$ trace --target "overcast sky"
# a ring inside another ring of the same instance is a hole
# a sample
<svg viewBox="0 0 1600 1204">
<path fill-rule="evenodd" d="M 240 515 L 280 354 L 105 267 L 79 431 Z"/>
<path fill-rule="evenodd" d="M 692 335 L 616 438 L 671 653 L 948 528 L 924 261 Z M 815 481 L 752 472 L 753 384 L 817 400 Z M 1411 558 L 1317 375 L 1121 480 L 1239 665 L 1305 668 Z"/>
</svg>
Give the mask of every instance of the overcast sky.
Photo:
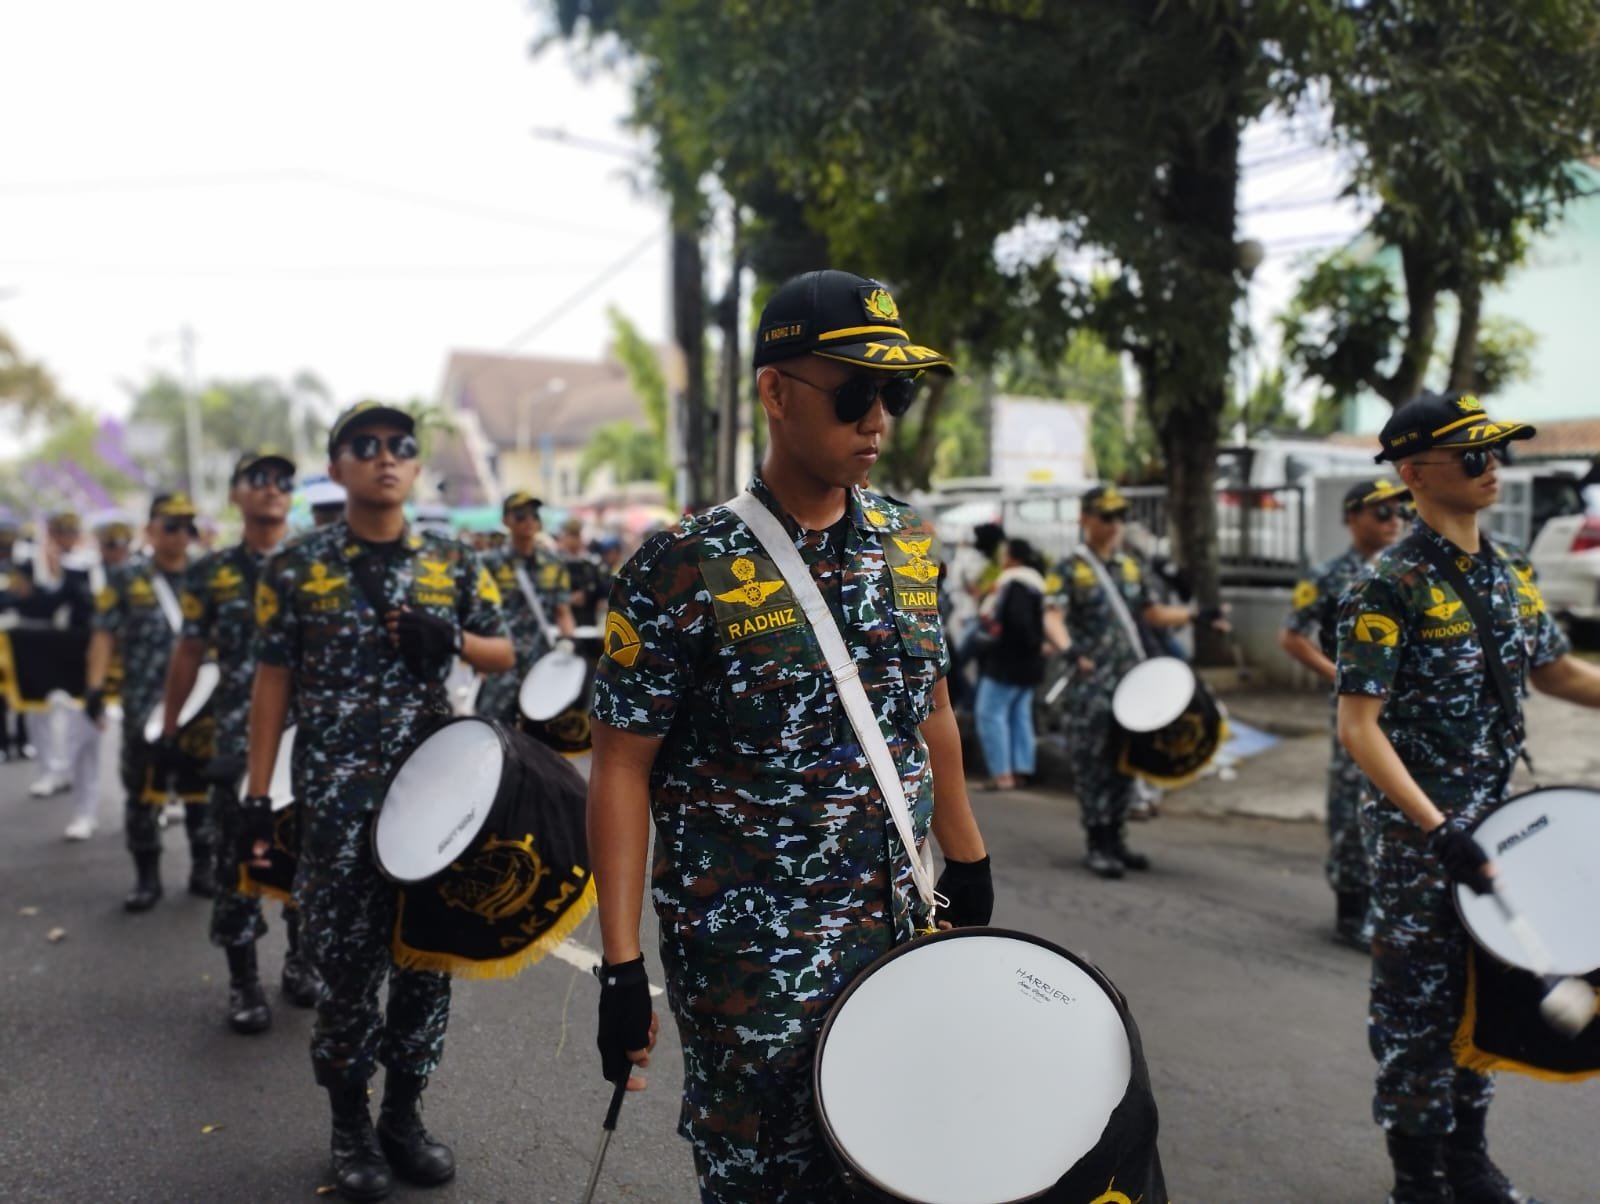
<svg viewBox="0 0 1600 1204">
<path fill-rule="evenodd" d="M 317 372 L 339 397 L 432 395 L 451 347 L 595 357 L 607 342 L 606 305 L 618 305 L 652 340 L 666 337 L 664 208 L 630 183 L 627 158 L 534 137 L 537 127 L 625 146 L 626 87 L 614 75 L 580 81 L 564 46 L 530 57 L 547 5 L 514 0 L 323 0 L 251 5 L 200 0 L 53 0 L 31 3 L 0 3 L 0 324 L 54 371 L 69 394 L 96 410 L 125 411 L 124 382 L 179 364 L 175 331 L 194 327 L 200 377 Z M 1246 140 L 1242 234 L 1265 239 L 1269 253 L 1254 286 L 1257 325 L 1287 297 L 1299 251 L 1345 237 L 1358 223 L 1349 209 L 1327 203 L 1340 186 L 1330 155 L 1305 151 L 1306 135 L 1260 126 Z"/>
</svg>

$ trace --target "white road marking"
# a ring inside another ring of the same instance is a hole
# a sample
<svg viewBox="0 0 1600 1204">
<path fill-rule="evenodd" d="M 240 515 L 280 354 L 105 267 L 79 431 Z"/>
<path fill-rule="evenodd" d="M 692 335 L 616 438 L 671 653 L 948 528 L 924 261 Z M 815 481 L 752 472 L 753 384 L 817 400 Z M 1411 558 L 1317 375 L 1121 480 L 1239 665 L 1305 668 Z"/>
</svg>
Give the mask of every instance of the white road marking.
<svg viewBox="0 0 1600 1204">
<path fill-rule="evenodd" d="M 573 940 L 568 939 L 551 951 L 552 955 L 585 972 L 590 972 L 601 963 L 601 953 Z M 661 987 L 651 985 L 649 989 L 652 996 L 658 996 L 664 993 Z"/>
</svg>

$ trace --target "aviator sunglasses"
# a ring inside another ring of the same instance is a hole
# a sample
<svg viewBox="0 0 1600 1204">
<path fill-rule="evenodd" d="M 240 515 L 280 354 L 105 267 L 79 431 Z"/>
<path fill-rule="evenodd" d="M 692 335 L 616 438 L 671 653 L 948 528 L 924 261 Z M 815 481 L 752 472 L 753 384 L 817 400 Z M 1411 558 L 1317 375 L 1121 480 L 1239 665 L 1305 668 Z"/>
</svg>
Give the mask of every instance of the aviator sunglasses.
<svg viewBox="0 0 1600 1204">
<path fill-rule="evenodd" d="M 171 535 L 183 532 L 193 536 L 197 534 L 197 529 L 191 521 L 186 519 L 166 519 L 161 522 L 160 527 L 165 534 Z"/>
<path fill-rule="evenodd" d="M 282 493 L 290 493 L 294 490 L 295 480 L 293 473 L 273 472 L 264 468 L 253 468 L 245 474 L 245 481 L 250 488 L 259 490 L 271 485 Z"/>
<path fill-rule="evenodd" d="M 919 388 L 918 378 L 909 376 L 897 376 L 881 379 L 859 375 L 850 377 L 834 389 L 828 389 L 805 378 L 774 367 L 779 375 L 806 385 L 833 398 L 836 416 L 841 423 L 853 424 L 859 422 L 870 410 L 875 400 L 881 396 L 888 414 L 896 418 L 905 414 L 915 399 Z"/>
<path fill-rule="evenodd" d="M 1481 477 L 1486 471 L 1491 458 L 1502 463 L 1506 462 L 1506 449 L 1500 446 L 1489 448 L 1473 448 L 1456 457 L 1466 477 L 1470 479 Z M 1448 463 L 1444 460 L 1416 461 L 1420 464 Z"/>
<path fill-rule="evenodd" d="M 347 445 L 352 455 L 359 461 L 370 461 L 376 458 L 384 446 L 398 460 L 405 461 L 417 458 L 419 451 L 418 441 L 410 434 L 391 435 L 386 438 L 371 434 L 357 434 L 349 438 Z"/>
<path fill-rule="evenodd" d="M 1403 505 L 1392 505 L 1387 502 L 1369 507 L 1369 512 L 1380 522 L 1387 522 L 1396 517 L 1404 521 L 1410 521 L 1414 516 L 1414 512 L 1411 507 Z"/>
</svg>

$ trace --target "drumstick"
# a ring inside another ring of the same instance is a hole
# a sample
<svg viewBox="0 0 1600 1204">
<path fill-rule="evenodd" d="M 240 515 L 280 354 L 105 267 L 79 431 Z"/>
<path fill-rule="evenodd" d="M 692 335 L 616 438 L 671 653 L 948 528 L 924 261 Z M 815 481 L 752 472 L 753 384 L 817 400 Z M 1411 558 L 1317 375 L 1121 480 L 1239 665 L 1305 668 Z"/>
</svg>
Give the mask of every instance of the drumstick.
<svg viewBox="0 0 1600 1204">
<path fill-rule="evenodd" d="M 1547 1025 L 1569 1038 L 1576 1038 L 1596 1016 L 1595 990 L 1581 978 L 1554 975 L 1551 971 L 1553 959 L 1547 948 L 1527 920 L 1513 911 L 1501 887 L 1496 883 L 1493 895 L 1508 929 L 1521 948 L 1530 970 L 1541 978 L 1546 991 L 1540 1003 L 1540 1013 Z"/>
<path fill-rule="evenodd" d="M 592 1204 L 600 1173 L 611 1137 L 615 1130 L 622 1102 L 626 1093 L 630 1075 L 617 1082 L 604 1120 L 600 1142 L 594 1159 L 584 1195 L 581 1204 Z"/>
</svg>

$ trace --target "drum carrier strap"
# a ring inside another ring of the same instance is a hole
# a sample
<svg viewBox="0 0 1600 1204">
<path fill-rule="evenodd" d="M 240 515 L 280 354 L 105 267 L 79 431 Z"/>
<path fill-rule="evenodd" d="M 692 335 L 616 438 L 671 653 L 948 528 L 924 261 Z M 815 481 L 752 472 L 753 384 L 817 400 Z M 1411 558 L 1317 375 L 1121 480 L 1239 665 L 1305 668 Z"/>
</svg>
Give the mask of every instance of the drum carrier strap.
<svg viewBox="0 0 1600 1204">
<path fill-rule="evenodd" d="M 747 525 L 788 584 L 817 637 L 844 708 L 867 759 L 900 840 L 908 855 L 918 893 L 929 912 L 930 926 L 939 907 L 948 901 L 936 893 L 931 869 L 918 852 L 901 777 L 859 676 L 859 669 L 851 655 L 836 622 L 810 572 L 780 522 L 759 499 L 747 490 L 725 505 Z"/>
<path fill-rule="evenodd" d="M 1526 746 L 1526 734 L 1521 703 L 1511 678 L 1489 633 L 1493 630 L 1491 618 L 1482 598 L 1468 583 L 1452 556 L 1421 531 L 1415 531 L 1399 546 L 1401 550 L 1421 555 L 1433 565 L 1462 601 L 1474 624 L 1474 633 L 1483 652 L 1489 680 L 1519 749 L 1519 754 L 1532 774 L 1534 765 Z M 1480 540 L 1483 548 L 1493 554 L 1497 551 L 1489 535 L 1480 531 Z"/>
<path fill-rule="evenodd" d="M 151 575 L 152 588 L 167 621 L 174 635 L 180 635 L 183 621 L 181 608 L 169 582 L 160 570 L 156 569 Z"/>
<path fill-rule="evenodd" d="M 560 634 L 551 625 L 540 602 L 538 595 L 520 558 L 513 552 L 512 567 L 519 589 L 524 596 L 539 626 L 547 649 L 554 649 Z"/>
<path fill-rule="evenodd" d="M 1143 639 L 1121 593 L 1115 587 L 1102 563 L 1085 543 L 1080 542 L 1074 549 L 1074 553 L 1086 562 L 1096 577 L 1099 584 L 1106 594 L 1113 611 L 1128 637 L 1134 654 L 1139 661 L 1145 660 L 1146 656 Z"/>
</svg>

